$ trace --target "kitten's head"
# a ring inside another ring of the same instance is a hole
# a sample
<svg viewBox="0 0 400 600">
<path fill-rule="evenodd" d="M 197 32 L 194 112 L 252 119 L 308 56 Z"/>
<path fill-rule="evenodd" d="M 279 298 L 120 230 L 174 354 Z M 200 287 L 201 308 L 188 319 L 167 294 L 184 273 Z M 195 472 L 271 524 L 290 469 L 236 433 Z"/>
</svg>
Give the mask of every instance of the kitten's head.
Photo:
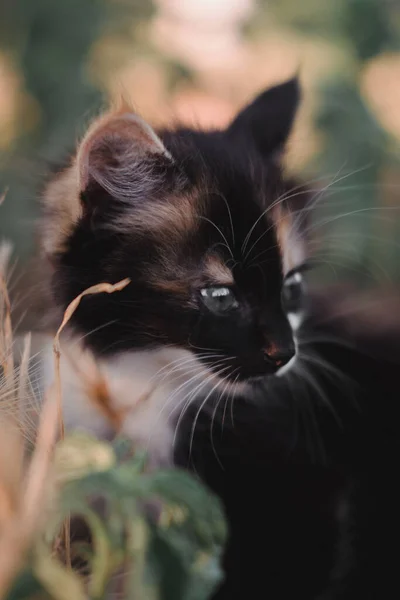
<svg viewBox="0 0 400 600">
<path fill-rule="evenodd" d="M 44 199 L 43 247 L 54 265 L 53 290 L 58 305 L 63 308 L 89 286 L 105 281 L 113 283 L 127 277 L 132 281 L 124 290 L 112 295 L 102 294 L 84 298 L 71 322 L 93 350 L 104 355 L 130 350 L 139 350 L 172 346 L 188 350 L 230 378 L 244 379 L 277 372 L 294 354 L 293 327 L 301 295 L 302 279 L 299 271 L 305 258 L 299 216 L 293 210 L 290 197 L 304 198 L 302 190 L 284 180 L 280 163 L 281 154 L 295 116 L 299 98 L 298 81 L 290 81 L 261 93 L 254 102 L 241 111 L 226 130 L 205 132 L 181 129 L 156 133 L 136 115 L 125 109 L 108 113 L 93 123 L 81 143 L 71 165 L 48 185 Z"/>
</svg>

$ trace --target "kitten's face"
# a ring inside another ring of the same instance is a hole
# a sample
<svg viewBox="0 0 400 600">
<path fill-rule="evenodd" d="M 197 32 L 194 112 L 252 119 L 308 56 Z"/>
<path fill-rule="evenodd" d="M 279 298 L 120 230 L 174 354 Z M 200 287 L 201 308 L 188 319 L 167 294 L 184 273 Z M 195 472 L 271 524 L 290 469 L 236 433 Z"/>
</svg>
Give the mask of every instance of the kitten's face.
<svg viewBox="0 0 400 600">
<path fill-rule="evenodd" d="M 204 133 L 185 130 L 161 133 L 159 137 L 135 115 L 126 112 L 108 115 L 94 124 L 82 143 L 72 167 L 50 184 L 46 193 L 45 247 L 55 262 L 54 289 L 58 302 L 63 308 L 87 287 L 103 281 L 116 282 L 129 276 L 131 282 L 124 290 L 110 296 L 105 294 L 84 298 L 74 317 L 74 326 L 87 336 L 86 341 L 97 353 L 106 354 L 172 345 L 189 351 L 216 373 L 231 380 L 241 380 L 275 373 L 294 356 L 293 329 L 300 319 L 302 284 L 300 269 L 305 258 L 298 217 L 291 212 L 289 203 L 290 187 L 282 178 L 277 156 L 290 129 L 298 99 L 297 83 L 293 81 L 266 92 L 240 114 L 227 131 Z"/>
</svg>

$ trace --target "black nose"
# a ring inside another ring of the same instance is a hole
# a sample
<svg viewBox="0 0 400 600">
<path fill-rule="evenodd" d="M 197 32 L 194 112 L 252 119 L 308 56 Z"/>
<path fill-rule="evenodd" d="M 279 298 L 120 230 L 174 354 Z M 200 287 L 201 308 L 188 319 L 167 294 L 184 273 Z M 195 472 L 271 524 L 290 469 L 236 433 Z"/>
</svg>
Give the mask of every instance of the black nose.
<svg viewBox="0 0 400 600">
<path fill-rule="evenodd" d="M 295 353 L 294 347 L 286 348 L 280 348 L 274 345 L 275 344 L 271 344 L 263 350 L 264 356 L 264 360 L 277 369 L 281 368 L 283 366 L 288 363 Z"/>
</svg>

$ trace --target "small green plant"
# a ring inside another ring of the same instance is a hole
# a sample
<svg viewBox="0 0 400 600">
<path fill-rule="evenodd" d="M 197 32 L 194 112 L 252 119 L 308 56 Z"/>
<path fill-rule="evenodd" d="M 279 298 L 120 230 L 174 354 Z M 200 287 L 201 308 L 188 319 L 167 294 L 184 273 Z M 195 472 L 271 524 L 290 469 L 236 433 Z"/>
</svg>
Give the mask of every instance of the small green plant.
<svg viewBox="0 0 400 600">
<path fill-rule="evenodd" d="M 56 600 L 104 599 L 119 592 L 121 598 L 132 598 L 140 600 L 206 600 L 221 579 L 220 557 L 225 537 L 224 517 L 220 505 L 200 483 L 186 473 L 175 470 L 146 473 L 144 457 L 133 454 L 128 440 L 119 440 L 113 445 L 80 436 L 70 436 L 56 446 L 54 466 L 55 484 L 62 482 L 58 500 L 51 508 L 46 526 L 35 539 L 19 572 L 6 596 L 7 600 L 21 600 L 25 598 L 52 598 Z M 70 558 L 73 565 L 83 565 L 83 574 L 67 565 L 65 558 L 65 541 L 60 535 L 66 521 L 71 523 Z M 86 538 L 74 540 L 74 525 L 78 516 Z"/>
<path fill-rule="evenodd" d="M 0 587 L 0 599 L 15 600 L 31 599 L 40 600 L 101 600 L 113 597 L 138 600 L 207 600 L 222 579 L 220 562 L 226 535 L 224 514 L 219 502 L 200 482 L 186 472 L 174 469 L 149 471 L 146 466 L 146 457 L 135 449 L 130 441 L 117 435 L 112 443 L 77 434 L 64 436 L 57 369 L 58 333 L 55 342 L 55 385 L 48 390 L 34 424 L 29 409 L 34 402 L 29 384 L 29 360 L 30 338 L 26 337 L 19 366 L 14 365 L 11 309 L 7 292 L 6 269 L 10 252 L 7 245 L 0 248 Z M 118 421 L 111 405 L 105 410 L 107 400 L 106 381 L 93 381 L 94 392 L 102 395 L 103 411 L 114 427 Z M 85 293 L 112 293 L 120 288 L 99 284 Z M 60 331 L 80 301 L 79 296 L 67 309 Z"/>
</svg>

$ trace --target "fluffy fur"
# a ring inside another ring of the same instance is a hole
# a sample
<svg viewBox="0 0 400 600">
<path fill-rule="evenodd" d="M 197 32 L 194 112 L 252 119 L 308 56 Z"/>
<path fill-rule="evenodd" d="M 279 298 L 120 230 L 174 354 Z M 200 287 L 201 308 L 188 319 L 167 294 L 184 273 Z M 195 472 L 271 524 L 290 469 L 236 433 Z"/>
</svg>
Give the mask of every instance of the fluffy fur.
<svg viewBox="0 0 400 600">
<path fill-rule="evenodd" d="M 205 132 L 182 129 L 155 133 L 147 124 L 125 107 L 111 111 L 93 122 L 67 167 L 53 177 L 43 193 L 42 247 L 53 268 L 52 288 L 56 304 L 61 311 L 86 288 L 100 282 L 114 282 L 130 277 L 131 285 L 111 297 L 104 294 L 84 298 L 71 321 L 74 331 L 83 338 L 83 343 L 101 359 L 128 354 L 132 373 L 139 374 L 143 371 L 143 355 L 149 363 L 148 372 L 155 376 L 160 350 L 174 362 L 177 350 L 184 355 L 190 368 L 178 367 L 194 383 L 184 388 L 184 395 L 174 394 L 175 402 L 167 413 L 175 423 L 187 401 L 212 386 L 231 391 L 253 378 L 273 373 L 293 356 L 293 340 L 290 325 L 281 304 L 281 287 L 287 272 L 305 259 L 298 215 L 293 215 L 289 197 L 293 183 L 284 179 L 280 157 L 294 118 L 299 98 L 298 81 L 292 80 L 265 92 L 241 112 L 226 130 Z M 235 308 L 221 312 L 212 310 L 202 294 L 213 287 L 235 296 Z M 300 191 L 295 195 L 304 201 L 306 192 Z"/>
<path fill-rule="evenodd" d="M 201 413 L 193 430 L 195 411 L 185 420 L 176 458 L 179 465 L 191 467 L 224 499 L 231 529 L 225 564 L 228 577 L 215 597 L 219 600 L 268 597 L 277 600 L 292 598 L 327 600 L 375 600 L 397 596 L 399 592 L 396 541 L 400 532 L 400 496 L 397 475 L 400 453 L 398 376 L 400 365 L 400 294 L 384 290 L 362 296 L 346 289 L 330 289 L 313 297 L 307 318 L 299 331 L 298 363 L 282 378 L 270 378 L 253 386 L 253 393 L 235 398 L 234 419 L 224 409 L 224 402 L 216 410 L 212 423 L 206 413 Z"/>
<path fill-rule="evenodd" d="M 225 560 L 226 580 L 215 597 L 221 600 L 263 597 L 284 600 L 291 598 L 342 600 L 386 598 L 398 593 L 394 558 L 387 546 L 387 531 L 399 532 L 397 483 L 394 478 L 399 454 L 397 385 L 400 327 L 396 318 L 387 326 L 356 301 L 343 312 L 342 293 L 336 297 L 328 290 L 323 302 L 310 293 L 308 306 L 294 302 L 289 290 L 299 288 L 307 246 L 303 231 L 306 191 L 284 178 L 280 157 L 294 118 L 299 98 L 298 82 L 293 80 L 264 92 L 242 111 L 226 130 L 205 132 L 186 129 L 156 132 L 127 109 L 112 111 L 93 123 L 67 168 L 56 175 L 44 194 L 43 247 L 53 266 L 53 294 L 60 311 L 88 286 L 104 281 L 114 283 L 129 276 L 131 284 L 114 296 L 103 294 L 84 298 L 71 321 L 73 330 L 94 353 L 111 381 L 112 394 L 128 412 L 124 430 L 141 444 L 153 437 L 151 452 L 156 463 L 170 460 L 174 445 L 176 464 L 194 469 L 224 501 L 231 529 Z M 90 421 L 84 398 L 75 392 L 70 396 L 81 402 L 80 419 Z M 157 385 L 137 411 L 138 400 L 152 383 Z"/>
</svg>

